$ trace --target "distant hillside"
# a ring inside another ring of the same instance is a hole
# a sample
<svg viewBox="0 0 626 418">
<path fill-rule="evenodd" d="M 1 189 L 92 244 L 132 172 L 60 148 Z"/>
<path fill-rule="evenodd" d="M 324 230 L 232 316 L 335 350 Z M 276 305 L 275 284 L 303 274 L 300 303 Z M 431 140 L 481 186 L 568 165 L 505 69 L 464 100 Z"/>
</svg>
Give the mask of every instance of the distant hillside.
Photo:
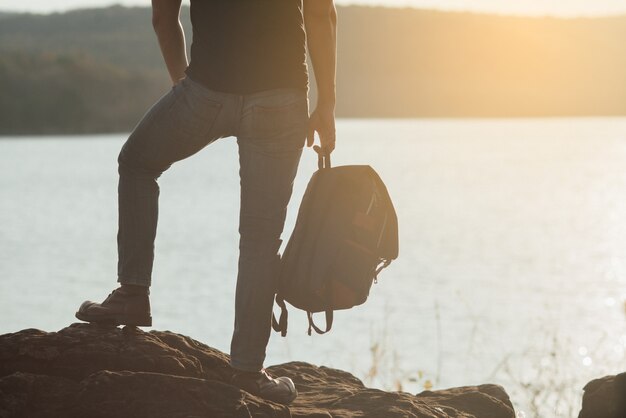
<svg viewBox="0 0 626 418">
<path fill-rule="evenodd" d="M 339 48 L 339 89 L 341 114 L 353 116 L 489 116 L 626 115 L 626 16 L 613 18 L 581 19 L 529 18 L 412 10 L 349 8 L 341 12 L 342 33 Z"/>
<path fill-rule="evenodd" d="M 626 115 L 626 17 L 580 19 L 528 18 L 404 9 L 360 7 L 339 7 L 338 115 L 353 117 L 440 117 Z M 151 26 L 149 8 L 127 8 L 115 6 L 102 9 L 81 10 L 52 15 L 0 14 L 0 134 L 129 131 L 151 103 L 169 88 L 169 82 Z M 188 9 L 184 9 L 184 23 L 191 41 Z"/>
<path fill-rule="evenodd" d="M 152 28 L 149 8 L 128 8 L 114 6 L 109 8 L 82 10 L 46 15 L 16 14 L 7 16 L 0 25 L 0 122 L 0 134 L 33 134 L 129 131 L 152 103 L 169 89 L 169 82 Z"/>
</svg>

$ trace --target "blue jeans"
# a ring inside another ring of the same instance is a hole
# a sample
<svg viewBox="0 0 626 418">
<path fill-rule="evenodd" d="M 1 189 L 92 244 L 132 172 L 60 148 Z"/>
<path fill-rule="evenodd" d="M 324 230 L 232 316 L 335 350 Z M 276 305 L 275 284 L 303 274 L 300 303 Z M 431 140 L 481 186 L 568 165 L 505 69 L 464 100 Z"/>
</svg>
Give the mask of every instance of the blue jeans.
<svg viewBox="0 0 626 418">
<path fill-rule="evenodd" d="M 306 136 L 308 120 L 308 104 L 306 91 L 295 89 L 277 89 L 246 95 L 227 94 L 210 90 L 186 77 L 152 107 L 134 130 L 119 154 L 119 182 L 118 281 L 123 284 L 150 286 L 158 212 L 158 177 L 175 162 L 191 156 L 218 138 L 236 136 L 239 150 L 241 195 L 239 257 L 235 307 L 235 324 L 231 347 L 231 362 L 233 367 L 243 370 L 256 371 L 262 368 L 271 329 L 271 315 L 276 286 L 276 270 L 281 235 L 296 173 Z"/>
</svg>

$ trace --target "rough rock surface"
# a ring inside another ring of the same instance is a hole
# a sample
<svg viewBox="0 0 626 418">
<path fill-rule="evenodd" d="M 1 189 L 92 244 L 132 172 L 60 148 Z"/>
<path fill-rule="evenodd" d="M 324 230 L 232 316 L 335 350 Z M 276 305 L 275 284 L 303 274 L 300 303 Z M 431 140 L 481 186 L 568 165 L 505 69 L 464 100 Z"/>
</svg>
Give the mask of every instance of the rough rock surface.
<svg viewBox="0 0 626 418">
<path fill-rule="evenodd" d="M 159 331 L 144 332 L 135 328 L 108 328 L 87 324 L 74 324 L 57 332 L 49 333 L 33 329 L 0 336 L 0 417 L 244 417 L 386 417 L 471 418 L 515 418 L 513 408 L 505 391 L 499 386 L 487 385 L 421 393 L 417 395 L 401 392 L 386 392 L 365 387 L 361 381 L 347 372 L 300 362 L 292 362 L 268 368 L 275 375 L 291 376 L 300 391 L 298 399 L 288 407 L 265 401 L 229 385 L 231 373 L 227 355 L 185 336 Z"/>
<path fill-rule="evenodd" d="M 584 392 L 581 413 L 580 411 L 579 418 L 626 418 L 626 372 L 615 376 L 609 376 L 593 380 L 584 387 Z"/>
</svg>

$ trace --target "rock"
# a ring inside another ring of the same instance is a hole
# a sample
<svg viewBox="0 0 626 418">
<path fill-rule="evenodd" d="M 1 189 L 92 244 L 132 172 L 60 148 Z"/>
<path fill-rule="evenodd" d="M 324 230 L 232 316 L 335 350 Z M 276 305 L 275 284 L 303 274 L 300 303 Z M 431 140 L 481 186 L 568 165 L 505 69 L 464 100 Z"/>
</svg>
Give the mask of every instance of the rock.
<svg viewBox="0 0 626 418">
<path fill-rule="evenodd" d="M 240 390 L 228 384 L 232 373 L 227 355 L 188 337 L 169 332 L 155 331 L 145 332 L 132 327 L 119 328 L 82 324 L 74 324 L 57 332 L 49 333 L 31 329 L 0 336 L 0 417 L 169 417 L 345 417 L 514 418 L 513 408 L 506 392 L 500 386 L 488 385 L 424 392 L 417 395 L 401 392 L 387 392 L 365 387 L 359 379 L 344 371 L 298 362 L 292 362 L 268 368 L 271 374 L 291 376 L 300 392 L 298 399 L 288 407 L 263 400 Z"/>
<path fill-rule="evenodd" d="M 513 408 L 504 389 L 497 385 L 480 385 L 480 386 L 457 388 L 437 391 L 426 391 L 421 393 L 416 396 L 425 400 L 430 403 L 437 403 L 445 410 L 450 409 L 464 412 L 476 417 L 485 418 L 495 418 L 507 416 L 512 413 Z"/>
<path fill-rule="evenodd" d="M 584 392 L 581 413 L 580 411 L 579 418 L 626 418 L 626 372 L 615 376 L 609 376 L 593 380 L 584 387 Z"/>
</svg>

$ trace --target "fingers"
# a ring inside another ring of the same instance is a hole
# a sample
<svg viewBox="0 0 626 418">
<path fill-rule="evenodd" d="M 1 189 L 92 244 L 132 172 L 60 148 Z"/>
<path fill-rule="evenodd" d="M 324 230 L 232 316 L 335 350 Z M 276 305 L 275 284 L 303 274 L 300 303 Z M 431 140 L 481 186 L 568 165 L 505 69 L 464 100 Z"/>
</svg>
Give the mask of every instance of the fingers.
<svg viewBox="0 0 626 418">
<path fill-rule="evenodd" d="M 319 153 L 320 152 L 326 154 L 330 154 L 335 148 L 335 135 L 329 136 L 331 135 L 324 134 L 318 131 L 318 135 L 320 139 L 320 146 L 316 145 L 312 147 Z"/>
<path fill-rule="evenodd" d="M 334 129 L 327 132 L 318 132 L 320 139 L 320 144 L 323 149 L 329 154 L 335 149 L 336 137 Z"/>
<path fill-rule="evenodd" d="M 314 127 L 310 124 L 308 130 L 307 129 L 307 134 L 306 143 L 307 147 L 311 147 L 313 145 L 314 141 L 314 137 L 315 131 Z"/>
<path fill-rule="evenodd" d="M 327 115 L 320 114 L 316 108 L 309 120 L 309 124 L 307 134 L 307 146 L 309 147 L 313 146 L 315 139 L 315 132 L 318 132 L 319 141 L 321 148 L 325 153 L 330 154 L 335 148 L 336 135 L 334 115 L 331 113 Z"/>
<path fill-rule="evenodd" d="M 306 143 L 308 147 L 310 147 L 314 144 L 316 125 L 317 116 L 315 112 L 313 112 L 309 118 L 307 133 L 307 138 Z"/>
</svg>

